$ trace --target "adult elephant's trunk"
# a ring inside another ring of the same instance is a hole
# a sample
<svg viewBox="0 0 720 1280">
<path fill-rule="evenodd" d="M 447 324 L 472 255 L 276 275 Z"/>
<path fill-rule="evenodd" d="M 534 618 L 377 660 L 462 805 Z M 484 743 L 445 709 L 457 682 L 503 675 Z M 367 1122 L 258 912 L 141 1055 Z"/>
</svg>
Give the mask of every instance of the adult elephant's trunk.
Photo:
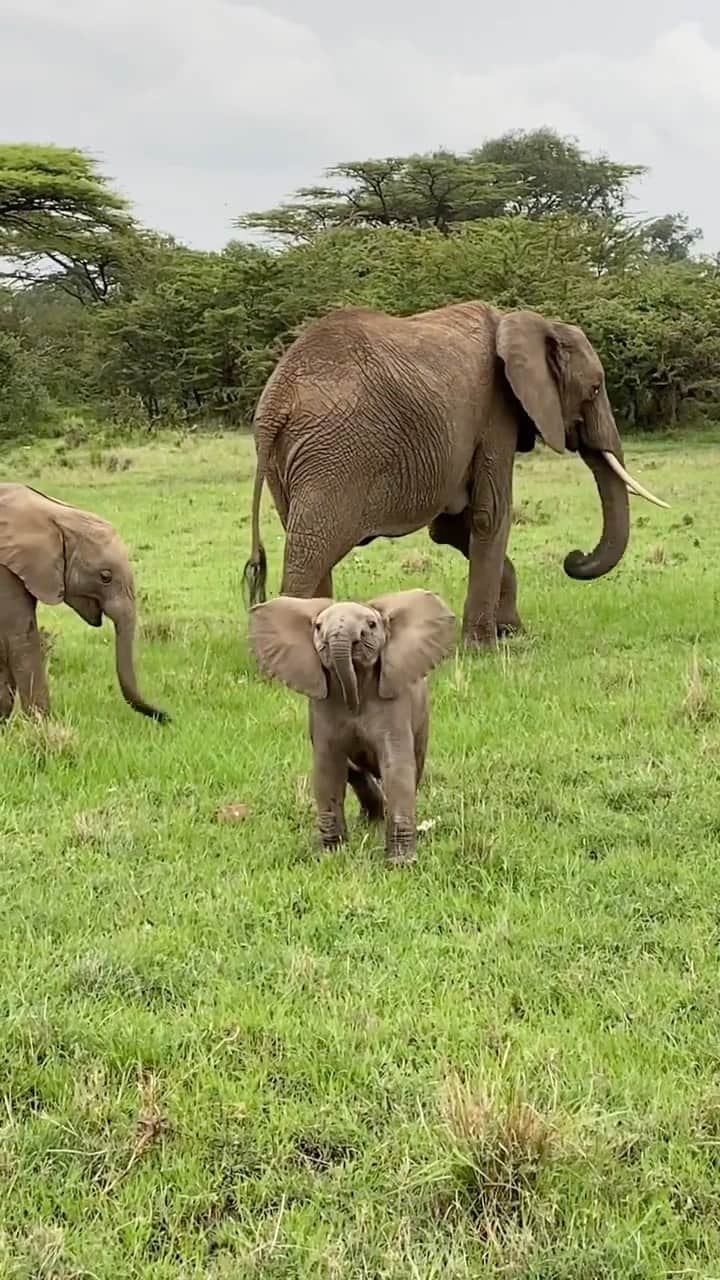
<svg viewBox="0 0 720 1280">
<path fill-rule="evenodd" d="M 359 708 L 358 686 L 356 673 L 352 660 L 352 645 L 351 638 L 345 630 L 341 629 L 332 633 L 329 643 L 331 667 L 340 684 L 345 702 L 351 711 L 356 712 Z"/>
<path fill-rule="evenodd" d="M 126 701 L 134 710 L 159 722 L 165 722 L 169 720 L 168 714 L 146 702 L 139 693 L 134 666 L 135 608 L 131 600 L 121 608 L 113 608 L 112 612 L 106 610 L 114 623 L 116 635 L 116 668 L 119 685 Z"/>
<path fill-rule="evenodd" d="M 571 578 L 584 580 L 595 579 L 609 572 L 618 564 L 626 549 L 629 538 L 629 499 L 626 484 L 609 465 L 601 451 L 580 448 L 581 456 L 594 475 L 602 506 L 603 522 L 602 534 L 595 548 L 588 554 L 575 549 L 565 557 L 564 570 Z"/>
</svg>

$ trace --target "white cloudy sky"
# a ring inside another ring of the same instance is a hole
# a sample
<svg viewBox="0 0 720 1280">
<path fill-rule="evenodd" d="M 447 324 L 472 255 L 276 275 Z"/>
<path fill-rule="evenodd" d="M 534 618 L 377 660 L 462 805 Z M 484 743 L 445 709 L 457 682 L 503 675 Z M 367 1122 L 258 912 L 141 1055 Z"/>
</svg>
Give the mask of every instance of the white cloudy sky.
<svg viewBox="0 0 720 1280">
<path fill-rule="evenodd" d="M 231 219 L 243 210 L 271 206 L 335 161 L 448 147 L 461 150 L 510 128 L 548 125 L 578 137 L 584 147 L 653 168 L 637 194 L 637 212 L 683 211 L 705 230 L 705 247 L 720 250 L 720 4 L 715 0 L 685 0 L 684 8 L 669 0 L 608 0 L 591 5 L 578 0 L 520 0 L 500 5 L 477 0 L 260 0 L 252 6 L 231 0 L 0 0 L 0 136 L 7 141 L 43 141 L 89 148 L 132 201 L 141 220 L 200 247 L 217 247 L 232 235 Z"/>
</svg>

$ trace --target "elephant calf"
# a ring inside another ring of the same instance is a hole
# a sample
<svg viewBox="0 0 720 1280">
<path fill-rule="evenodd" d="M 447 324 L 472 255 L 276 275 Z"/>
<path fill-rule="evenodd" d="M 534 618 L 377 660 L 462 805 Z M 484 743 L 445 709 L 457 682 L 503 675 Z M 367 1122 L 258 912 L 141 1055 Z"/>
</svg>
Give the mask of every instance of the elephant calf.
<svg viewBox="0 0 720 1280">
<path fill-rule="evenodd" d="M 344 795 L 349 780 L 368 819 L 386 821 L 386 854 L 393 864 L 414 862 L 416 845 L 416 791 L 422 776 L 428 737 L 428 696 L 424 677 L 449 651 L 454 640 L 455 616 L 436 594 L 418 589 L 376 598 L 367 604 L 283 597 L 255 606 L 250 613 L 250 642 L 260 669 L 310 698 L 310 735 L 314 753 L 313 784 L 322 846 L 332 848 L 346 839 Z"/>
<path fill-rule="evenodd" d="M 135 710 L 158 721 L 168 720 L 167 714 L 146 702 L 137 689 L 133 656 L 136 615 L 132 574 L 126 550 L 114 528 L 97 516 L 57 501 L 31 488 L 17 484 L 0 484 L 0 720 L 9 716 L 18 692 L 23 709 L 45 714 L 50 710 L 42 640 L 36 621 L 36 601 L 48 604 L 65 602 L 91 626 L 100 627 L 105 614 L 114 622 L 116 637 L 116 670 L 123 697 Z"/>
</svg>

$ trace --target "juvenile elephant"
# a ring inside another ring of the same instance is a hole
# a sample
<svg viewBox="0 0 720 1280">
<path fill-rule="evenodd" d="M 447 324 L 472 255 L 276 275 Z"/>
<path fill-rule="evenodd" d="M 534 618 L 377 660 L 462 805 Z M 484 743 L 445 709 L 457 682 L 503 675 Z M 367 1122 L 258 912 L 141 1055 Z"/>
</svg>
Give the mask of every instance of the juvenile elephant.
<svg viewBox="0 0 720 1280">
<path fill-rule="evenodd" d="M 257 465 L 252 508 L 252 551 L 244 572 L 251 605 L 265 599 L 267 565 L 258 525 L 262 485 L 266 478 L 286 534 L 281 593 L 299 597 L 332 596 L 331 569 L 352 549 L 380 537 L 399 537 L 427 525 L 432 539 L 455 546 L 469 561 L 469 580 L 463 620 L 463 639 L 469 645 L 495 644 L 497 632 L 518 627 L 515 570 L 506 555 L 512 508 L 512 477 L 515 452 L 532 450 L 537 436 L 557 452 L 578 451 L 594 475 L 602 504 L 603 531 L 591 553 L 569 552 L 564 569 L 572 578 L 594 579 L 610 571 L 623 556 L 629 537 L 628 489 L 664 506 L 633 480 L 623 466 L 623 451 L 606 390 L 602 363 L 581 329 L 521 309 L 506 313 L 474 300 L 403 318 L 356 308 L 339 309 L 310 324 L 279 361 L 259 400 L 254 419 Z"/>
<path fill-rule="evenodd" d="M 51 498 L 38 491 L 19 484 L 0 484 L 0 720 L 11 713 L 16 691 L 24 709 L 48 713 L 49 701 L 42 642 L 36 619 L 36 601 L 50 605 L 65 602 L 91 626 L 99 627 L 105 614 L 114 622 L 116 637 L 116 670 L 123 697 L 135 710 L 158 721 L 168 720 L 167 714 L 146 702 L 138 692 L 133 660 L 136 614 L 132 574 L 126 550 L 115 530 L 104 519 Z"/>
<path fill-rule="evenodd" d="M 367 604 L 283 597 L 255 606 L 250 612 L 250 642 L 260 669 L 310 698 L 310 733 L 314 754 L 313 782 L 321 843 L 330 848 L 346 840 L 344 797 L 348 780 L 352 786 L 368 819 L 386 821 L 386 854 L 392 863 L 414 862 L 416 842 L 416 790 L 422 777 L 428 738 L 428 696 L 424 677 L 448 652 L 454 640 L 455 616 L 438 596 L 419 589 L 378 597 Z"/>
</svg>

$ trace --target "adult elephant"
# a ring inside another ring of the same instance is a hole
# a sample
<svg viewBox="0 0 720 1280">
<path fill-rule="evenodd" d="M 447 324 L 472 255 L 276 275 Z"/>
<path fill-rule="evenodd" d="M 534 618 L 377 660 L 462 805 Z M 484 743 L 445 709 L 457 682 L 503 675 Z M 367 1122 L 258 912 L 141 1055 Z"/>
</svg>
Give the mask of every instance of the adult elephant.
<svg viewBox="0 0 720 1280">
<path fill-rule="evenodd" d="M 512 480 L 515 452 L 532 450 L 537 436 L 558 453 L 577 450 L 594 475 L 602 505 L 603 529 L 596 547 L 589 553 L 569 552 L 564 569 L 574 579 L 594 579 L 610 571 L 623 556 L 629 537 L 628 489 L 658 503 L 624 469 L 622 447 L 607 393 L 601 361 L 581 329 L 526 310 L 503 312 L 476 300 L 401 318 L 373 310 L 343 307 L 310 324 L 283 355 L 260 396 L 254 419 L 257 461 L 252 510 L 252 551 L 244 572 L 251 604 L 265 600 L 267 565 L 258 525 L 262 485 L 266 478 L 286 534 L 281 593 L 297 597 L 332 596 L 331 569 L 353 548 L 381 536 L 398 537 L 428 525 L 431 539 L 457 547 L 469 559 L 469 580 L 463 619 L 463 637 L 466 645 L 494 645 L 498 632 L 518 628 L 515 570 L 506 555 L 512 508 Z"/>
<path fill-rule="evenodd" d="M 50 605 L 65 602 L 91 626 L 100 627 L 104 614 L 114 622 L 116 637 L 116 667 L 120 690 L 133 710 L 159 721 L 167 720 L 167 714 L 146 702 L 138 691 L 133 658 L 136 613 L 132 573 L 126 550 L 114 528 L 96 515 L 65 504 L 25 485 L 0 483 L 0 719 L 10 714 L 17 691 L 24 709 L 46 714 L 49 708 L 42 644 L 36 621 L 36 601 Z"/>
</svg>

